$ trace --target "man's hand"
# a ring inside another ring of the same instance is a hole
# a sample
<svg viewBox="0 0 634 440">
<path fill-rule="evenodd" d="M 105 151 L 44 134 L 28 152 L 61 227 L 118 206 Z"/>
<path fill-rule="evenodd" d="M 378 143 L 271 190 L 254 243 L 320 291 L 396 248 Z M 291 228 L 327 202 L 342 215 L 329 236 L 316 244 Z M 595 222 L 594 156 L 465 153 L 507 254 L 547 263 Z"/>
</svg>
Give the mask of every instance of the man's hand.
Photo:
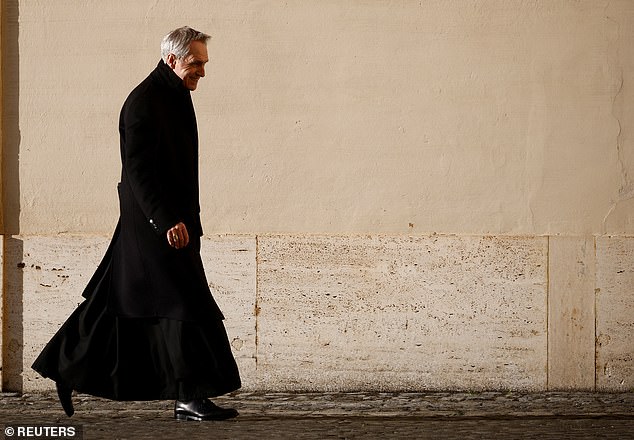
<svg viewBox="0 0 634 440">
<path fill-rule="evenodd" d="M 180 249 L 186 247 L 189 242 L 189 237 L 187 229 L 184 223 L 181 222 L 176 225 L 167 231 L 167 238 L 169 245 L 176 249 Z"/>
</svg>

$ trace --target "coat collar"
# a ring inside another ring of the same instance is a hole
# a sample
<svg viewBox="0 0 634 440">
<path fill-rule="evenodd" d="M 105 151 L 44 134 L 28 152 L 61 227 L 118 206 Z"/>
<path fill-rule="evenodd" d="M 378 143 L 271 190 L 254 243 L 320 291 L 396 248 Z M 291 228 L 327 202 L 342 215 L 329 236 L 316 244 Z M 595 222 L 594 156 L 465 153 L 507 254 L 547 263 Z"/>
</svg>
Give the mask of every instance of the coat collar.
<svg viewBox="0 0 634 440">
<path fill-rule="evenodd" d="M 162 84 L 171 88 L 172 89 L 180 90 L 184 92 L 189 92 L 183 85 L 182 81 L 166 63 L 161 59 L 154 70 L 151 75 Z"/>
</svg>

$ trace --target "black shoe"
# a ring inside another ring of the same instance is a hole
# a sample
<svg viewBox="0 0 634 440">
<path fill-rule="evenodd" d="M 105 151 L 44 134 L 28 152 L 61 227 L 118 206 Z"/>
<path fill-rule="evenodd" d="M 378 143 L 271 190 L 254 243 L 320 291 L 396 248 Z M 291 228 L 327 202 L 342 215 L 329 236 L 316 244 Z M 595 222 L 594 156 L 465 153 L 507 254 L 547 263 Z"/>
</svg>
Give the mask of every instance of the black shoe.
<svg viewBox="0 0 634 440">
<path fill-rule="evenodd" d="M 67 416 L 70 417 L 74 414 L 74 410 L 72 400 L 71 398 L 72 394 L 72 389 L 58 382 L 56 382 L 57 393 L 61 404 Z"/>
<path fill-rule="evenodd" d="M 225 420 L 235 417 L 239 414 L 235 409 L 229 408 L 223 408 L 219 407 L 207 399 L 195 399 L 197 400 L 183 401 L 176 401 L 174 413 L 177 420 L 191 420 L 195 421 L 214 420 Z"/>
</svg>

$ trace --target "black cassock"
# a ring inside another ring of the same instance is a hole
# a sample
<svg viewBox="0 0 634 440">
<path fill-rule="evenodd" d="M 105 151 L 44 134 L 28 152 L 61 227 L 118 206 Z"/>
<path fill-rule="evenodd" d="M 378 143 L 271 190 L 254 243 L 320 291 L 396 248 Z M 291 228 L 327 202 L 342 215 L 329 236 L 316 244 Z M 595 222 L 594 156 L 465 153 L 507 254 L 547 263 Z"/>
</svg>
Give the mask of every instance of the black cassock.
<svg viewBox="0 0 634 440">
<path fill-rule="evenodd" d="M 56 333 L 33 364 L 33 368 L 42 375 L 80 392 L 117 400 L 193 399 L 218 396 L 241 388 L 240 377 L 225 331 L 222 314 L 210 292 L 200 256 L 201 231 L 198 178 L 198 139 L 195 115 L 189 90 L 184 87 L 181 80 L 162 60 L 152 73 L 131 92 L 122 108 L 119 125 L 122 166 L 121 181 L 119 185 L 120 219 L 107 252 L 83 293 L 85 299 Z M 190 245 L 178 250 L 169 246 L 165 233 L 180 221 L 188 227 Z"/>
</svg>

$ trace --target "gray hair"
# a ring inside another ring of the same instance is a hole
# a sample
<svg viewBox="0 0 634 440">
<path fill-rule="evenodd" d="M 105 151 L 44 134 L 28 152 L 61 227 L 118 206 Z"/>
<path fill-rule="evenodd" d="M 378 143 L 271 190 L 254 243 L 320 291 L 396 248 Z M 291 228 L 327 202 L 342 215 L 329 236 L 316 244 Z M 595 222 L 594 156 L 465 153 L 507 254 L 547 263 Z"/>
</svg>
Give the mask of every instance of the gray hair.
<svg viewBox="0 0 634 440">
<path fill-rule="evenodd" d="M 194 41 L 201 41 L 206 44 L 210 37 L 210 36 L 186 26 L 174 30 L 167 34 L 163 39 L 161 43 L 161 56 L 163 61 L 167 63 L 167 58 L 170 53 L 175 55 L 177 59 L 182 59 L 188 55 L 190 44 Z"/>
</svg>

